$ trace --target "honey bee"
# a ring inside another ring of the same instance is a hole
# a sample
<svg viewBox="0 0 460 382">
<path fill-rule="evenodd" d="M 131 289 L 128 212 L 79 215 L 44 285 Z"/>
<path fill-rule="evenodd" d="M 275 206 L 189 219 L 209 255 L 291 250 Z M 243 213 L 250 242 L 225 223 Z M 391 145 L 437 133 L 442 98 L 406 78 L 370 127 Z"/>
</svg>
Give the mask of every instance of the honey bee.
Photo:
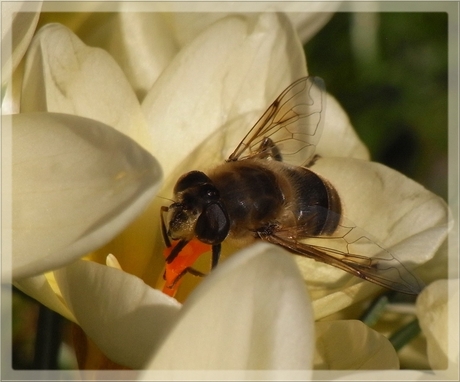
<svg viewBox="0 0 460 382">
<path fill-rule="evenodd" d="M 179 178 L 174 188 L 174 202 L 168 207 L 162 207 L 161 217 L 163 237 L 167 247 L 165 254 L 166 259 L 164 292 L 174 296 L 181 278 L 187 272 L 201 276 L 192 266 L 197 257 L 208 250 L 212 251 L 211 269 L 217 266 L 221 251 L 221 243 L 225 240 L 240 246 L 248 244 L 256 240 L 262 240 L 282 247 L 293 253 L 335 266 L 356 276 L 388 288 L 408 294 L 418 294 L 424 284 L 398 260 L 361 229 L 346 221 L 342 213 L 341 199 L 331 183 L 311 170 L 309 166 L 315 159 L 315 148 L 320 138 L 324 122 L 325 91 L 323 81 L 317 77 L 303 77 L 294 82 L 280 94 L 250 130 L 226 161 L 206 174 L 200 171 L 191 171 Z"/>
</svg>

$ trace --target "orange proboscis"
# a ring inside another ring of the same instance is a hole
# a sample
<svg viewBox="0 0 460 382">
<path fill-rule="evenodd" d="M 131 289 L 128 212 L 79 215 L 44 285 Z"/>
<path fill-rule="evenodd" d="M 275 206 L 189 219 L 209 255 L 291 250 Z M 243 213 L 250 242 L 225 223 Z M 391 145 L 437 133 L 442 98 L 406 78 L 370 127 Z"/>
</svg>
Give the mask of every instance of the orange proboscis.
<svg viewBox="0 0 460 382">
<path fill-rule="evenodd" d="M 211 245 L 200 242 L 198 239 L 192 239 L 181 251 L 171 263 L 165 265 L 165 274 L 164 272 L 165 283 L 162 292 L 174 298 L 181 282 L 180 277 L 186 269 L 192 267 L 195 261 L 204 253 L 211 251 Z M 164 253 L 164 257 L 167 258 L 179 241 L 175 241 L 170 247 L 165 248 Z"/>
</svg>

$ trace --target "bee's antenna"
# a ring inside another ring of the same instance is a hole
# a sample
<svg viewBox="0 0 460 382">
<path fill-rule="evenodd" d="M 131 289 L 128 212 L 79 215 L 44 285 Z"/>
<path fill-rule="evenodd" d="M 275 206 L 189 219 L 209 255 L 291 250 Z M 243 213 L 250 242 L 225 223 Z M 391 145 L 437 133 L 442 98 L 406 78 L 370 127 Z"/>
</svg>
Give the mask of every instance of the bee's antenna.
<svg viewBox="0 0 460 382">
<path fill-rule="evenodd" d="M 169 198 L 164 197 L 159 195 L 154 196 L 157 198 L 159 198 L 165 200 L 167 200 L 173 203 L 174 203 L 174 200 L 173 200 Z"/>
</svg>

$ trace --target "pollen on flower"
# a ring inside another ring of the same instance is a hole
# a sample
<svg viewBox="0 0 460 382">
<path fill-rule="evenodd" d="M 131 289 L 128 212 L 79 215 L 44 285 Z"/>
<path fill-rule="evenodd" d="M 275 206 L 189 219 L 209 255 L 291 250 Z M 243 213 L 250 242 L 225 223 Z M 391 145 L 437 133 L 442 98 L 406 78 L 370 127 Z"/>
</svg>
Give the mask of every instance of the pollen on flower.
<svg viewBox="0 0 460 382">
<path fill-rule="evenodd" d="M 179 253 L 171 263 L 166 264 L 163 276 L 162 291 L 173 298 L 179 287 L 182 276 L 186 273 L 188 269 L 192 267 L 194 263 L 200 255 L 211 250 L 211 246 L 207 244 L 203 243 L 196 239 L 192 239 Z M 170 247 L 164 249 L 164 257 L 167 258 L 178 243 L 177 241 Z"/>
<path fill-rule="evenodd" d="M 112 254 L 108 254 L 106 258 L 106 264 L 107 266 L 121 270 L 122 270 L 121 266 L 116 257 Z"/>
</svg>

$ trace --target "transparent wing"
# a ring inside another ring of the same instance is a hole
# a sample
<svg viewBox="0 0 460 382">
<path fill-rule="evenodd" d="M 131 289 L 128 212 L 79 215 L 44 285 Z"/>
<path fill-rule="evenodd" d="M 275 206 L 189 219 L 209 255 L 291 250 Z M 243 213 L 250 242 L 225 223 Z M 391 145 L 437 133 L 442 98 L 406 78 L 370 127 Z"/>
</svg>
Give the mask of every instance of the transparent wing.
<svg viewBox="0 0 460 382">
<path fill-rule="evenodd" d="M 268 148 L 263 145 L 265 138 L 270 138 L 275 144 L 281 155 L 283 162 L 294 165 L 301 166 L 307 164 L 314 154 L 315 148 L 320 138 L 324 122 L 324 115 L 322 115 L 325 105 L 325 90 L 324 82 L 319 77 L 303 77 L 293 83 L 281 93 L 269 107 L 236 148 L 227 161 L 234 161 L 247 159 L 263 155 Z"/>
<path fill-rule="evenodd" d="M 261 238 L 267 241 L 281 246 L 298 255 L 304 256 L 339 268 L 356 276 L 382 286 L 407 294 L 418 294 L 424 287 L 423 282 L 416 276 L 389 251 L 375 241 L 368 233 L 348 221 L 345 226 L 342 222 L 332 235 L 297 239 L 300 228 L 289 229 L 285 228 Z"/>
</svg>

